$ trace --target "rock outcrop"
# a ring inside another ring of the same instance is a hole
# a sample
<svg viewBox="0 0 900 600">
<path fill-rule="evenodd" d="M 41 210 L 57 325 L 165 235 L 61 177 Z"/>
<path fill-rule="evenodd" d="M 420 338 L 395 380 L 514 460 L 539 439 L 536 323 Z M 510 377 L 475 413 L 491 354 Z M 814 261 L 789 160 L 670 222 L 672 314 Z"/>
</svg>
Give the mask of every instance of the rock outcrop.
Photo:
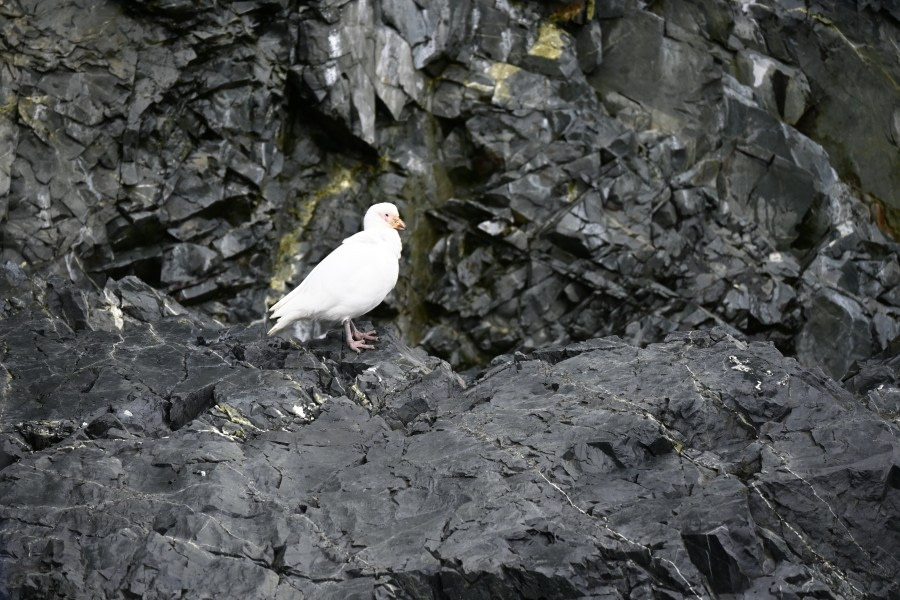
<svg viewBox="0 0 900 600">
<path fill-rule="evenodd" d="M 900 112 L 899 11 L 889 2 L 540 1 L 325 0 L 5 0 L 0 3 L 0 600 L 34 598 L 810 598 L 891 600 L 900 596 L 900 382 L 897 373 L 900 326 Z M 305 343 L 263 337 L 265 309 L 358 225 L 362 208 L 384 199 L 398 204 L 408 227 L 399 286 L 374 318 L 384 335 L 377 351 L 350 355 L 336 336 Z"/>
<path fill-rule="evenodd" d="M 722 330 L 681 334 L 643 349 L 611 337 L 499 358 L 474 381 L 464 382 L 445 362 L 405 346 L 390 328 L 375 352 L 349 354 L 337 335 L 306 347 L 262 336 L 262 326 L 221 328 L 130 277 L 90 291 L 59 280 L 30 282 L 15 266 L 5 265 L 3 318 L 0 502 L 0 596 L 12 598 L 300 598 L 743 597 L 892 598 L 899 594 L 900 390 L 874 385 L 862 399 L 779 354 L 771 344 L 741 342 Z"/>
<path fill-rule="evenodd" d="M 659 341 L 674 331 L 720 326 L 777 346 L 781 352 L 841 379 L 855 363 L 883 351 L 900 334 L 900 266 L 897 259 L 900 117 L 897 9 L 887 2 L 751 2 L 607 0 L 569 3 L 417 0 L 312 2 L 253 0 L 237 3 L 136 0 L 9 0 L 1 6 L 0 137 L 9 151 L 0 152 L 0 256 L 34 273 L 63 273 L 76 261 L 99 283 L 132 275 L 225 323 L 249 323 L 359 223 L 355 216 L 374 200 L 397 201 L 411 228 L 403 280 L 384 315 L 396 316 L 404 339 L 461 367 L 483 364 L 498 354 L 614 334 L 636 345 Z"/>
</svg>

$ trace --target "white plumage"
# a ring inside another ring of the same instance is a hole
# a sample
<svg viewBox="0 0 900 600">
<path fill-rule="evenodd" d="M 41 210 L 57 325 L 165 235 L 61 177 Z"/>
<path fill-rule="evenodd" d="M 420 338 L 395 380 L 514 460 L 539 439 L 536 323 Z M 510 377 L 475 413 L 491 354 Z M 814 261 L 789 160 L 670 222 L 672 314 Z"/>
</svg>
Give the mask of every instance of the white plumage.
<svg viewBox="0 0 900 600">
<path fill-rule="evenodd" d="M 269 335 L 279 332 L 298 320 L 305 319 L 343 322 L 348 345 L 355 351 L 374 348 L 364 342 L 377 340 L 373 332 L 360 332 L 351 320 L 366 313 L 381 303 L 397 282 L 401 249 L 401 241 L 397 230 L 406 228 L 394 204 L 381 202 L 370 207 L 364 218 L 363 230 L 345 239 L 342 244 L 325 257 L 294 290 L 270 308 L 271 317 L 278 322 L 268 331 Z"/>
</svg>

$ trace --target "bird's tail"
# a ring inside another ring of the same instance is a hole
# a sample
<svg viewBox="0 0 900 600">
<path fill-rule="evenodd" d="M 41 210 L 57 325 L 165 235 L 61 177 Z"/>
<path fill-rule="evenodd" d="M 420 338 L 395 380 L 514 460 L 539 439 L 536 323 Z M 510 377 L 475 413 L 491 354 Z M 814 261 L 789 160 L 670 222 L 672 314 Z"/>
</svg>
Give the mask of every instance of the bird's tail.
<svg viewBox="0 0 900 600">
<path fill-rule="evenodd" d="M 270 336 L 284 329 L 289 323 L 289 320 L 282 319 L 278 322 L 277 322 L 268 330 L 267 335 Z"/>
</svg>

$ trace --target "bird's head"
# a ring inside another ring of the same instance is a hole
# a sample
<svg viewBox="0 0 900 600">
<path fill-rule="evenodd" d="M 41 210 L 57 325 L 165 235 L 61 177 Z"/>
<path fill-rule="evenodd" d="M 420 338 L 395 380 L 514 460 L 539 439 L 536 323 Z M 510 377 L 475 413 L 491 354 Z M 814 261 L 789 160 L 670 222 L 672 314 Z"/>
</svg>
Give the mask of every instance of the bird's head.
<svg viewBox="0 0 900 600">
<path fill-rule="evenodd" d="M 373 205 L 369 208 L 365 216 L 364 223 L 364 229 L 368 229 L 375 226 L 381 227 L 386 226 L 394 229 L 401 230 L 405 230 L 405 224 L 400 218 L 397 207 L 391 203 L 381 203 Z"/>
</svg>

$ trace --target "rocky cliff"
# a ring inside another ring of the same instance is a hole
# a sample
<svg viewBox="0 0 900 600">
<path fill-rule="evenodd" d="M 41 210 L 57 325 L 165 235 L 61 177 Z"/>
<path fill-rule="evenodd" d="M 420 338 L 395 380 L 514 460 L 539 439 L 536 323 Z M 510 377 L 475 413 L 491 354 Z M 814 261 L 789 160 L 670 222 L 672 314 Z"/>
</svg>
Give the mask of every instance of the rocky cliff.
<svg viewBox="0 0 900 600">
<path fill-rule="evenodd" d="M 0 196 L 4 258 L 32 272 L 64 272 L 75 261 L 98 283 L 132 275 L 225 323 L 249 323 L 357 225 L 360 212 L 374 200 L 395 200 L 411 227 L 401 284 L 382 316 L 395 317 L 405 340 L 462 367 L 483 364 L 497 354 L 613 334 L 638 345 L 661 340 L 673 331 L 721 326 L 754 340 L 774 341 L 779 350 L 840 379 L 854 362 L 882 351 L 900 333 L 897 246 L 900 175 L 900 62 L 897 55 L 898 9 L 888 2 L 577 1 L 573 3 L 397 0 L 378 2 L 88 0 L 8 0 L 0 9 L 2 34 Z"/>
<path fill-rule="evenodd" d="M 145 0 L 4 0 L 0 13 L 0 597 L 611 597 L 896 598 L 900 555 L 897 361 L 900 329 L 900 245 L 900 9 L 882 1 L 750 2 L 704 0 L 539 2 L 395 0 Z M 350 232 L 369 203 L 395 201 L 408 225 L 400 284 L 373 319 L 394 326 L 380 351 L 348 357 L 334 338 L 305 344 L 261 338 L 264 310 Z"/>
<path fill-rule="evenodd" d="M 390 330 L 376 351 L 350 354 L 336 336 L 304 346 L 262 336 L 261 326 L 222 329 L 132 277 L 91 293 L 55 279 L 31 281 L 13 265 L 1 273 L 17 299 L 3 305 L 3 431 L 0 435 L 0 579 L 9 598 L 807 598 L 894 598 L 898 595 L 900 487 L 899 393 L 896 380 L 871 363 L 855 377 L 856 395 L 782 357 L 770 344 L 741 342 L 722 330 L 679 334 L 641 349 L 614 337 L 499 358 L 473 382 L 465 382 L 444 362 L 406 346 Z"/>
</svg>

